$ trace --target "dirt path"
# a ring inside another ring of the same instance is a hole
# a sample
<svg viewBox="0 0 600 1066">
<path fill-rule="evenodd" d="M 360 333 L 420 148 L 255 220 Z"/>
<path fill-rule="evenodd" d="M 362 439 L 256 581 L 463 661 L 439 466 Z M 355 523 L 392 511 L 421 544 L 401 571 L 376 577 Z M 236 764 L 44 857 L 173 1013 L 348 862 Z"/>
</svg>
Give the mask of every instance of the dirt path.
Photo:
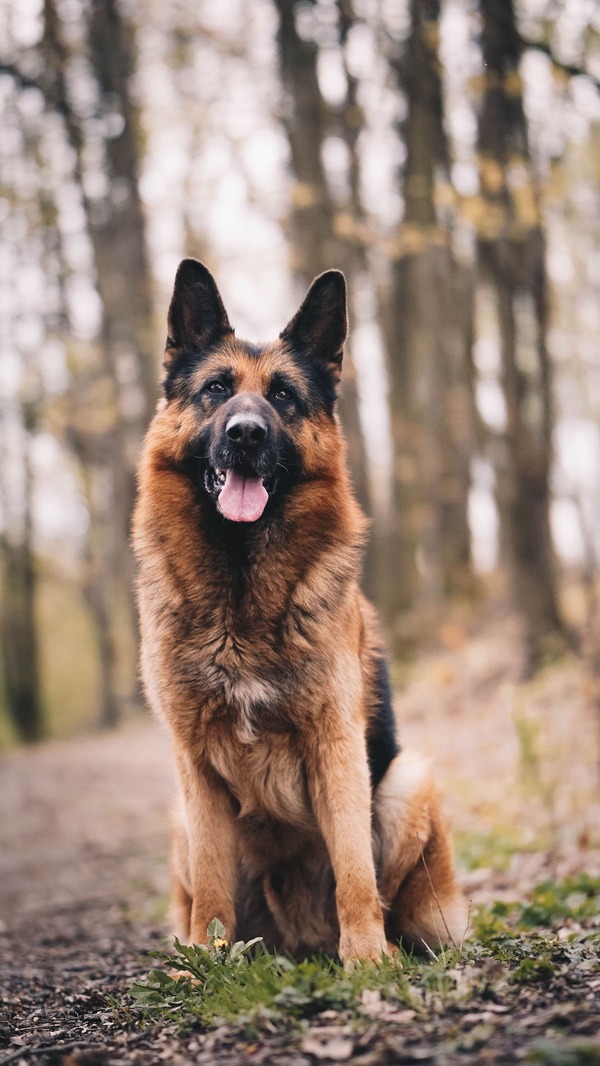
<svg viewBox="0 0 600 1066">
<path fill-rule="evenodd" d="M 420 1026 L 379 1021 L 327 1045 L 275 1032 L 254 1046 L 226 1030 L 181 1041 L 161 1026 L 149 1032 L 129 1025 L 120 1005 L 133 976 L 148 971 L 147 950 L 164 946 L 169 804 L 173 793 L 169 743 L 156 724 L 144 721 L 112 733 L 16 752 L 0 761 L 0 1061 L 91 1066 L 102 1063 L 148 1066 L 166 1058 L 171 1062 L 279 1062 L 287 1066 L 348 1060 L 364 1064 L 423 1061 L 505 1062 L 522 1060 L 531 1042 L 557 1031 L 552 1019 L 564 1003 L 565 991 L 547 989 L 533 1012 L 529 1038 L 511 1036 L 511 1008 L 483 1011 L 480 1003 L 470 1021 L 468 1008 L 446 1012 Z M 530 886 L 544 876 L 600 870 L 600 808 L 598 800 L 598 743 L 593 690 L 578 662 L 562 661 L 529 686 L 519 686 L 514 624 L 507 620 L 473 639 L 455 625 L 440 634 L 446 649 L 425 657 L 409 674 L 399 706 L 404 744 L 427 750 L 435 760 L 457 835 L 462 881 L 473 902 L 504 896 L 524 898 Z M 571 991 L 583 1008 L 564 1025 L 568 1037 L 600 1035 L 597 985 L 589 988 L 590 974 L 571 977 Z M 483 1024 L 486 1040 L 468 1035 Z M 600 1062 L 599 1057 L 572 1061 Z"/>
</svg>

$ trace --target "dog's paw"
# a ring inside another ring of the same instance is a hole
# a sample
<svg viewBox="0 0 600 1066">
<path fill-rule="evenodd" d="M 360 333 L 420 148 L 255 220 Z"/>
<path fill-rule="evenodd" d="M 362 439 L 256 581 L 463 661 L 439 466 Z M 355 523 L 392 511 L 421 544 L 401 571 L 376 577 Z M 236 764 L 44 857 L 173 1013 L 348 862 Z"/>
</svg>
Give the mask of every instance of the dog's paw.
<svg viewBox="0 0 600 1066">
<path fill-rule="evenodd" d="M 339 955 L 346 970 L 350 969 L 360 961 L 381 962 L 382 956 L 390 955 L 390 946 L 385 936 L 383 929 L 375 928 L 365 932 L 354 931 L 342 933 L 340 937 L 339 948 Z"/>
</svg>

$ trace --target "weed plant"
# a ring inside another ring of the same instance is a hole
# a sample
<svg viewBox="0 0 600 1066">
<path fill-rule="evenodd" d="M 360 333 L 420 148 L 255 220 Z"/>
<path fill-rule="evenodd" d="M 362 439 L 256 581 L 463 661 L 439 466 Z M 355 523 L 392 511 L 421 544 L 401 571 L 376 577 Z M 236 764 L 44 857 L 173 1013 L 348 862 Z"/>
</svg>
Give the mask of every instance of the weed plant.
<svg viewBox="0 0 600 1066">
<path fill-rule="evenodd" d="M 523 986 L 566 977 L 575 969 L 600 973 L 600 879 L 583 874 L 558 882 L 546 881 L 535 887 L 527 903 L 498 902 L 474 913 L 470 938 L 462 944 L 428 949 L 427 957 L 418 957 L 401 949 L 377 965 L 360 963 L 347 973 L 338 961 L 322 954 L 299 962 L 266 951 L 258 939 L 248 942 L 227 943 L 223 926 L 215 918 L 208 928 L 206 945 L 183 946 L 176 938 L 173 953 L 153 952 L 153 956 L 169 969 L 156 968 L 130 989 L 133 1000 L 146 1018 L 174 1022 L 181 1029 L 197 1024 L 204 1029 L 234 1021 L 249 1030 L 307 1019 L 327 1010 L 348 1011 L 354 1018 L 371 1012 L 373 992 L 393 1009 L 408 1009 L 424 1015 L 445 1005 L 507 985 Z"/>
</svg>

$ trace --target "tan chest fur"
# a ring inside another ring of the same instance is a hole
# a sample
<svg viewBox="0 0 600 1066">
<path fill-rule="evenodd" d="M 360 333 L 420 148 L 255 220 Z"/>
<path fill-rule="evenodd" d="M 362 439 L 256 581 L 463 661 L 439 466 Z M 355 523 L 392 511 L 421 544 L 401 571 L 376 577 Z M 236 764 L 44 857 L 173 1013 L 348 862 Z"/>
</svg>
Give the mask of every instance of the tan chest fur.
<svg viewBox="0 0 600 1066">
<path fill-rule="evenodd" d="M 236 730 L 224 730 L 217 726 L 207 729 L 205 735 L 205 757 L 225 783 L 239 805 L 239 819 L 259 825 L 264 821 L 274 820 L 299 829 L 308 829 L 314 822 L 309 800 L 303 761 L 298 736 L 287 733 L 266 733 L 246 743 Z"/>
<path fill-rule="evenodd" d="M 162 494 L 170 505 L 158 513 L 142 493 L 135 522 L 141 578 L 139 586 L 143 668 L 146 690 L 155 711 L 170 724 L 178 745 L 191 753 L 193 759 L 210 765 L 239 805 L 238 818 L 247 824 L 270 820 L 310 835 L 315 825 L 306 783 L 306 740 L 326 723 L 334 707 L 336 720 L 358 713 L 362 717 L 363 609 L 356 582 L 360 522 L 350 536 L 341 537 L 332 521 L 314 531 L 302 526 L 302 552 L 290 555 L 289 542 L 297 536 L 293 500 L 281 530 L 258 542 L 247 562 L 245 592 L 234 585 L 218 547 L 205 542 L 196 494 L 190 482 L 158 464 L 146 474 L 160 481 Z"/>
</svg>

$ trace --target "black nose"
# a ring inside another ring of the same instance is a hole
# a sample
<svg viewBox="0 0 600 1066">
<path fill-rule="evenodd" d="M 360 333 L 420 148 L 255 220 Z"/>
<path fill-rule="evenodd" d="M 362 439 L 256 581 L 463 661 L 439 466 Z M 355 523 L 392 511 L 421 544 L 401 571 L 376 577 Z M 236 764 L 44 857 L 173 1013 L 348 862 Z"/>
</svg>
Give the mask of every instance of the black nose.
<svg viewBox="0 0 600 1066">
<path fill-rule="evenodd" d="M 250 447 L 255 446 L 263 442 L 267 436 L 267 425 L 255 414 L 246 414 L 241 413 L 232 415 L 227 423 L 226 428 L 226 433 L 229 438 L 236 443 L 246 447 Z"/>
</svg>

